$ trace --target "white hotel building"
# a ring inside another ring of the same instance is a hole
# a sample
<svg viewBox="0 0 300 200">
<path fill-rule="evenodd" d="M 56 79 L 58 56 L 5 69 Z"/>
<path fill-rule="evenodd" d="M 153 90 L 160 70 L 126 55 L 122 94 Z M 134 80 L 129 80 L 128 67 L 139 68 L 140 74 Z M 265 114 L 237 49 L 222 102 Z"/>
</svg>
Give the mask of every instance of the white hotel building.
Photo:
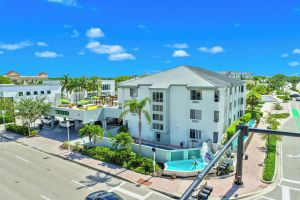
<svg viewBox="0 0 300 200">
<path fill-rule="evenodd" d="M 227 127 L 234 121 L 244 114 L 245 110 L 245 83 L 239 80 L 230 78 L 218 73 L 212 72 L 202 68 L 186 66 L 180 66 L 175 68 L 152 75 L 123 82 L 119 85 L 118 94 L 120 106 L 124 105 L 124 101 L 134 98 L 141 99 L 148 97 L 152 100 L 147 107 L 151 115 L 151 123 L 147 124 L 146 120 L 143 116 L 142 123 L 142 140 L 151 142 L 168 145 L 190 147 L 195 144 L 210 140 L 214 143 L 220 142 Z M 128 114 L 124 119 L 124 123 L 128 125 L 129 130 L 133 137 L 138 138 L 138 119 L 136 115 L 132 114 Z"/>
</svg>

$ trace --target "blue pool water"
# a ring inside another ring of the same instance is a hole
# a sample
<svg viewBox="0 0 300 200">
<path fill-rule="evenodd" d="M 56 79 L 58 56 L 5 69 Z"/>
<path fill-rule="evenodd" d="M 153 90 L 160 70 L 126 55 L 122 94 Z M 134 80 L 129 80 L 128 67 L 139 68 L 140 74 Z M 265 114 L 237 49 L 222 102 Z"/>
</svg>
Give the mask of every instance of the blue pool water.
<svg viewBox="0 0 300 200">
<path fill-rule="evenodd" d="M 181 171 L 188 171 L 203 170 L 204 168 L 208 163 L 205 162 L 204 163 L 202 158 L 197 158 L 198 164 L 197 168 L 193 167 L 193 162 L 196 160 L 194 159 L 185 160 L 169 161 L 165 163 L 167 165 L 166 170 Z M 251 120 L 248 122 L 248 126 L 251 127 L 252 127 L 255 125 L 256 121 L 255 120 Z M 237 140 L 236 140 L 232 143 L 232 147 L 235 148 L 236 148 L 237 144 Z M 244 142 L 247 138 L 247 137 L 246 135 L 244 138 Z"/>
<path fill-rule="evenodd" d="M 252 128 L 255 124 L 256 122 L 256 120 L 252 119 L 248 122 L 248 124 L 247 125 Z M 235 149 L 237 147 L 238 139 L 237 137 L 233 142 L 232 145 L 232 149 Z M 247 140 L 248 136 L 244 136 L 243 141 L 245 142 Z"/>
<path fill-rule="evenodd" d="M 204 163 L 202 158 L 198 158 L 198 159 L 183 160 L 173 161 L 169 161 L 165 163 L 167 166 L 166 170 L 183 171 L 188 171 L 203 170 L 207 163 Z M 192 166 L 195 160 L 199 161 L 198 162 L 198 166 L 196 168 Z"/>
</svg>

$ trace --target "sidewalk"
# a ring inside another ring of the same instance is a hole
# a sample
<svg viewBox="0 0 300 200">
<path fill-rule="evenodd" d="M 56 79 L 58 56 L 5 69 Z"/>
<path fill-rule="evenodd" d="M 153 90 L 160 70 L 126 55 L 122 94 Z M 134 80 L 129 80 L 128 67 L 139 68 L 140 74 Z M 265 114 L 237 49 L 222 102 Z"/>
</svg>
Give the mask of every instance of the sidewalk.
<svg viewBox="0 0 300 200">
<path fill-rule="evenodd" d="M 192 180 L 174 179 L 170 179 L 158 177 L 153 177 L 137 173 L 118 166 L 117 166 L 97 160 L 90 158 L 74 152 L 70 153 L 66 150 L 63 150 L 58 147 L 63 143 L 58 141 L 42 137 L 33 137 L 31 138 L 23 137 L 17 134 L 8 132 L 1 132 L 0 135 L 10 140 L 18 142 L 30 147 L 62 158 L 67 159 L 87 167 L 102 171 L 109 174 L 116 176 L 120 178 L 136 184 L 145 186 L 162 193 L 168 195 L 172 197 L 180 197 L 187 188 L 192 182 Z"/>
</svg>

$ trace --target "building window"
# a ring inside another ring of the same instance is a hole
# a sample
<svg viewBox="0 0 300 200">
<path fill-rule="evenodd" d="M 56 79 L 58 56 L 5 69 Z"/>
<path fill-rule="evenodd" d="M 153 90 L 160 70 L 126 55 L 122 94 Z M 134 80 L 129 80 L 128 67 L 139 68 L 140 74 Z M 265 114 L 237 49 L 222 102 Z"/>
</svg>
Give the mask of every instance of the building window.
<svg viewBox="0 0 300 200">
<path fill-rule="evenodd" d="M 201 110 L 199 110 L 191 109 L 190 112 L 190 119 L 201 120 Z"/>
<path fill-rule="evenodd" d="M 153 114 L 153 120 L 162 121 L 163 121 L 163 115 L 159 114 Z"/>
<path fill-rule="evenodd" d="M 230 101 L 229 108 L 230 112 L 232 109 L 232 103 Z"/>
<path fill-rule="evenodd" d="M 190 93 L 190 100 L 202 100 L 202 91 L 200 90 L 191 90 Z"/>
<path fill-rule="evenodd" d="M 244 92 L 244 85 L 241 85 L 241 92 Z"/>
<path fill-rule="evenodd" d="M 228 122 L 229 126 L 228 124 L 229 127 L 231 124 L 231 119 L 230 117 Z"/>
<path fill-rule="evenodd" d="M 160 142 L 161 136 L 160 132 L 156 132 L 156 141 L 159 142 Z"/>
<path fill-rule="evenodd" d="M 133 98 L 138 96 L 138 90 L 135 88 L 130 88 L 130 97 L 134 97 Z"/>
<path fill-rule="evenodd" d="M 38 92 L 36 91 L 34 91 L 34 95 L 38 95 Z"/>
<path fill-rule="evenodd" d="M 236 107 L 236 100 L 234 100 L 234 107 Z"/>
<path fill-rule="evenodd" d="M 230 95 L 232 95 L 232 87 L 230 87 Z"/>
<path fill-rule="evenodd" d="M 237 86 L 235 86 L 235 93 L 237 93 Z"/>
<path fill-rule="evenodd" d="M 49 90 L 48 89 L 47 94 L 51 94 L 51 91 Z"/>
<path fill-rule="evenodd" d="M 214 100 L 215 102 L 219 102 L 220 100 L 220 91 L 219 90 L 215 90 Z"/>
<path fill-rule="evenodd" d="M 43 91 L 40 92 L 42 96 L 43 95 L 46 93 Z"/>
<path fill-rule="evenodd" d="M 214 111 L 214 122 L 219 122 L 219 111 Z"/>
<path fill-rule="evenodd" d="M 163 130 L 163 124 L 155 123 L 153 123 L 153 129 L 159 130 Z"/>
<path fill-rule="evenodd" d="M 213 143 L 218 143 L 218 132 L 213 132 Z"/>
<path fill-rule="evenodd" d="M 31 92 L 29 91 L 25 93 L 27 94 L 25 95 L 30 96 L 31 94 Z"/>
<path fill-rule="evenodd" d="M 240 105 L 243 105 L 244 101 L 243 97 L 241 98 L 240 99 Z"/>
<path fill-rule="evenodd" d="M 190 139 L 201 139 L 201 131 L 199 130 L 194 129 L 190 129 Z"/>
<path fill-rule="evenodd" d="M 163 102 L 163 93 L 161 92 L 153 92 L 153 102 Z"/>
<path fill-rule="evenodd" d="M 153 111 L 162 112 L 163 112 L 163 105 L 153 105 Z"/>
<path fill-rule="evenodd" d="M 23 96 L 23 92 L 19 92 L 18 94 L 19 96 Z"/>
<path fill-rule="evenodd" d="M 110 84 L 103 84 L 102 86 L 102 90 L 110 90 L 111 86 L 110 88 Z"/>
</svg>

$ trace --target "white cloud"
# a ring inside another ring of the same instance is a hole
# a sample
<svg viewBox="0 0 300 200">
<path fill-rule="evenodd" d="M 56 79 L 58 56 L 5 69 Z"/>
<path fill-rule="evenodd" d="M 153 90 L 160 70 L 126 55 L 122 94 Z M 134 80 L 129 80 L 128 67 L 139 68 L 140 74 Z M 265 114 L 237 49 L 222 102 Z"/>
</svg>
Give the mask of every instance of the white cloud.
<svg viewBox="0 0 300 200">
<path fill-rule="evenodd" d="M 48 46 L 48 44 L 44 42 L 40 42 L 42 41 L 38 42 L 37 41 L 37 46 L 44 47 Z"/>
<path fill-rule="evenodd" d="M 122 46 L 118 45 L 103 45 L 96 41 L 90 41 L 86 46 L 86 48 L 95 53 L 102 54 L 119 54 L 125 52 L 125 51 Z"/>
<path fill-rule="evenodd" d="M 2 51 L 0 51 L 0 55 L 4 54 L 4 52 Z"/>
<path fill-rule="evenodd" d="M 77 0 L 47 0 L 48 2 L 60 4 L 66 6 L 73 7 L 77 7 L 78 5 L 78 4 Z"/>
<path fill-rule="evenodd" d="M 190 56 L 186 51 L 182 50 L 176 50 L 174 51 L 172 56 L 175 57 L 186 57 Z"/>
<path fill-rule="evenodd" d="M 113 54 L 109 55 L 109 60 L 112 61 L 117 61 L 128 60 L 132 60 L 136 59 L 134 55 L 127 53 L 120 53 L 118 54 Z"/>
<path fill-rule="evenodd" d="M 79 36 L 79 32 L 75 29 L 74 28 L 71 34 L 71 37 L 74 38 L 78 37 Z"/>
<path fill-rule="evenodd" d="M 140 29 L 146 33 L 150 32 L 147 26 L 143 24 L 138 24 L 137 27 L 138 28 Z"/>
<path fill-rule="evenodd" d="M 295 49 L 291 52 L 294 54 L 300 54 L 300 49 L 298 48 Z"/>
<path fill-rule="evenodd" d="M 0 43 L 0 49 L 6 50 L 9 51 L 21 49 L 32 45 L 31 42 L 27 41 L 20 41 L 22 42 L 14 43 L 10 43 L 12 44 L 6 43 L 7 44 Z"/>
<path fill-rule="evenodd" d="M 62 55 L 55 52 L 49 51 L 45 51 L 41 52 L 35 52 L 35 56 L 37 57 L 44 58 L 52 58 L 61 57 Z"/>
<path fill-rule="evenodd" d="M 299 62 L 295 61 L 291 61 L 293 62 L 289 62 L 288 65 L 292 67 L 295 67 L 299 65 Z"/>
<path fill-rule="evenodd" d="M 224 52 L 224 50 L 222 46 L 215 46 L 210 48 L 206 47 L 201 47 L 197 49 L 202 52 L 215 54 L 218 53 Z"/>
<path fill-rule="evenodd" d="M 169 44 L 165 45 L 166 47 L 180 49 L 188 48 L 188 44 L 186 43 L 177 43 L 173 44 Z"/>
<path fill-rule="evenodd" d="M 283 58 L 285 58 L 289 56 L 289 54 L 287 53 L 285 53 L 280 56 Z"/>
<path fill-rule="evenodd" d="M 99 38 L 104 36 L 104 34 L 100 28 L 96 28 L 92 27 L 88 30 L 87 29 L 86 35 L 87 37 L 92 38 Z"/>
</svg>

